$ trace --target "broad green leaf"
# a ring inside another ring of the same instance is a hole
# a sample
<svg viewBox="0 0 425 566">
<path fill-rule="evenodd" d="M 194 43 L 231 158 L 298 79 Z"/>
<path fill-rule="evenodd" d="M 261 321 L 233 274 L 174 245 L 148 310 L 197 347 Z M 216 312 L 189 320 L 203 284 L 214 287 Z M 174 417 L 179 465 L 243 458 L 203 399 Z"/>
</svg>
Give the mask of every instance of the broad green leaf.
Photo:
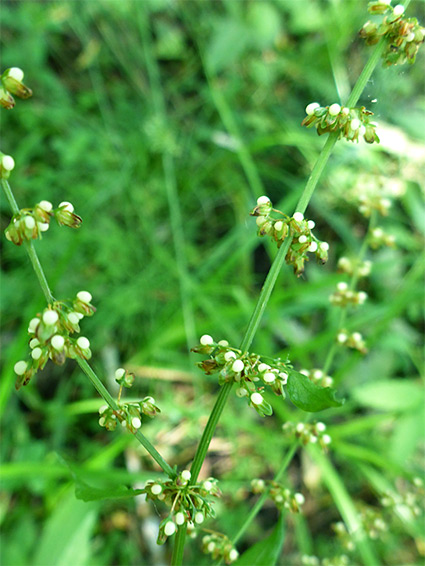
<svg viewBox="0 0 425 566">
<path fill-rule="evenodd" d="M 121 485 L 116 485 L 109 487 L 93 487 L 74 475 L 75 483 L 75 496 L 79 499 L 86 502 L 91 501 L 95 501 L 107 499 L 124 498 L 134 497 L 142 492 L 141 490 L 128 488 L 127 486 Z"/>
<path fill-rule="evenodd" d="M 328 388 L 324 388 L 317 385 L 310 381 L 307 376 L 293 370 L 291 370 L 289 374 L 287 385 L 287 392 L 289 397 L 293 404 L 305 411 L 312 412 L 320 411 L 335 406 L 341 406 L 345 400 L 340 401 L 335 398 L 335 390 Z"/>
<path fill-rule="evenodd" d="M 37 551 L 31 563 L 35 566 L 53 565 L 58 566 L 68 566 L 72 564 L 83 566 L 90 564 L 91 540 L 97 514 L 96 506 L 76 500 L 74 494 L 68 490 L 65 495 L 55 508 L 53 513 L 48 520 L 37 545 Z"/>
<path fill-rule="evenodd" d="M 407 411 L 419 406 L 423 403 L 423 390 L 417 382 L 404 379 L 392 379 L 390 380 L 384 380 L 376 381 L 359 386 L 353 390 L 352 395 L 355 400 L 362 406 L 387 411 Z"/>
<path fill-rule="evenodd" d="M 271 534 L 251 547 L 237 560 L 236 564 L 242 566 L 275 566 L 279 557 L 284 543 L 285 529 L 285 522 L 284 517 L 281 513 L 275 527 Z"/>
</svg>

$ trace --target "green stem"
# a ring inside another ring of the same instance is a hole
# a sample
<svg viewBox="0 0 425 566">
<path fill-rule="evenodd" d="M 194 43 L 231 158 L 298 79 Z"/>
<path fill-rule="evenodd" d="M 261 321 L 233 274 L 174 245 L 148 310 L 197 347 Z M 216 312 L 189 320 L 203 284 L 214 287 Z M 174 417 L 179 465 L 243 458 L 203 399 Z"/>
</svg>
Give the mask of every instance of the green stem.
<svg viewBox="0 0 425 566">
<path fill-rule="evenodd" d="M 97 391 L 110 407 L 114 410 L 118 410 L 119 408 L 116 402 L 105 387 L 88 363 L 82 358 L 77 358 L 76 360 L 80 367 L 90 380 Z M 53 302 L 54 298 L 51 292 L 37 254 L 32 242 L 24 242 L 33 267 L 48 304 Z M 176 473 L 162 457 L 150 442 L 144 436 L 139 430 L 133 436 L 138 440 L 166 474 L 171 478 L 176 477 Z M 12 209 L 14 215 L 19 213 L 19 208 L 11 188 L 7 180 L 2 179 L 2 186 Z"/>
</svg>

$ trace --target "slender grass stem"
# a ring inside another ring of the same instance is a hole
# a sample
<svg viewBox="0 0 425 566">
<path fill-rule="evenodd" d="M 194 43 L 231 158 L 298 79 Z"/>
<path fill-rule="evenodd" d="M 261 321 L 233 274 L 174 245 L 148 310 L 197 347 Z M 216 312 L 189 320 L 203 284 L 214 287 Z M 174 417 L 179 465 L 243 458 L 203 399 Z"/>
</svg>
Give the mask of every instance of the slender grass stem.
<svg viewBox="0 0 425 566">
<path fill-rule="evenodd" d="M 118 405 L 86 360 L 77 357 L 76 361 L 101 396 L 113 410 L 118 410 Z M 32 265 L 44 294 L 48 303 L 52 303 L 54 299 L 38 257 L 32 242 L 25 242 L 25 247 L 30 258 Z M 136 431 L 134 437 L 138 440 L 166 474 L 171 478 L 176 477 L 176 472 L 162 457 L 152 444 L 148 441 L 140 431 Z M 19 208 L 10 185 L 7 180 L 2 179 L 2 186 L 14 214 L 19 213 Z"/>
</svg>

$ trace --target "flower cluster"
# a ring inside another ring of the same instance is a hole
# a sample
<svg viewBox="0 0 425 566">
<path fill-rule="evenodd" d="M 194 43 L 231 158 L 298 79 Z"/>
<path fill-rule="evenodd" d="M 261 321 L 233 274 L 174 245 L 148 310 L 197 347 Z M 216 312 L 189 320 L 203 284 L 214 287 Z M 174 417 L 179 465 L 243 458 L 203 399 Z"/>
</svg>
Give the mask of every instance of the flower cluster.
<svg viewBox="0 0 425 566">
<path fill-rule="evenodd" d="M 305 445 L 310 444 L 319 444 L 324 449 L 330 445 L 332 441 L 331 437 L 325 433 L 326 429 L 326 425 L 322 422 L 310 423 L 302 423 L 304 422 L 294 423 L 289 421 L 283 424 L 282 429 L 285 435 L 290 438 L 300 440 Z"/>
<path fill-rule="evenodd" d="M 366 142 L 371 144 L 380 141 L 376 132 L 377 122 L 370 121 L 373 114 L 364 107 L 357 107 L 353 108 L 341 107 L 338 103 L 334 103 L 329 106 L 323 107 L 316 101 L 307 105 L 305 110 L 307 115 L 303 120 L 301 125 L 308 127 L 316 127 L 318 135 L 322 135 L 328 133 L 338 132 L 338 140 L 343 137 L 349 141 L 357 142 L 361 136 Z"/>
<path fill-rule="evenodd" d="M 416 18 L 402 18 L 405 8 L 400 3 L 393 8 L 390 4 L 390 0 L 378 0 L 369 3 L 368 8 L 369 13 L 379 15 L 385 15 L 381 23 L 367 21 L 359 32 L 360 37 L 364 38 L 367 45 L 373 45 L 379 42 L 382 37 L 385 37 L 386 43 L 385 49 L 382 55 L 383 59 L 383 65 L 386 67 L 393 65 L 402 64 L 406 62 L 414 64 L 417 52 L 420 46 L 424 42 L 425 32 L 425 28 L 420 26 Z"/>
<path fill-rule="evenodd" d="M 358 277 L 366 277 L 371 274 L 372 263 L 370 260 L 360 261 L 356 259 L 350 259 L 344 256 L 342 256 L 337 263 L 337 268 L 338 272 L 347 274 L 351 276 L 355 275 Z"/>
<path fill-rule="evenodd" d="M 284 363 L 280 358 L 263 360 L 258 354 L 245 352 L 230 346 L 226 340 L 215 342 L 211 336 L 203 335 L 200 340 L 200 346 L 191 349 L 195 352 L 210 355 L 208 359 L 198 363 L 199 367 L 208 375 L 215 373 L 219 374 L 218 380 L 220 385 L 229 382 L 237 383 L 236 395 L 240 397 L 246 397 L 249 405 L 255 409 L 260 416 L 272 415 L 272 407 L 264 398 L 262 393 L 266 385 L 276 394 L 285 398 L 284 386 L 287 382 L 288 372 L 292 367 L 287 359 Z"/>
<path fill-rule="evenodd" d="M 161 521 L 157 543 L 162 544 L 177 531 L 179 527 L 186 524 L 189 528 L 197 525 L 201 525 L 207 517 L 214 517 L 214 511 L 213 506 L 214 498 L 220 497 L 220 492 L 217 484 L 217 480 L 213 478 L 209 478 L 193 485 L 190 484 L 191 474 L 189 470 L 182 470 L 175 479 L 170 479 L 162 481 L 156 480 L 149 480 L 141 492 L 146 494 L 147 499 L 155 501 L 162 501 L 171 508 L 169 515 Z"/>
<path fill-rule="evenodd" d="M 55 301 L 29 322 L 28 332 L 30 336 L 31 361 L 18 361 L 14 367 L 17 378 L 15 386 L 17 390 L 23 385 L 27 385 L 32 377 L 38 370 L 42 370 L 49 359 L 61 366 L 67 358 L 78 358 L 91 359 L 90 341 L 82 335 L 76 339 L 71 337 L 71 334 L 80 332 L 79 323 L 84 316 L 90 316 L 94 313 L 95 309 L 91 303 L 92 295 L 86 291 L 80 291 L 70 304 L 63 302 Z"/>
<path fill-rule="evenodd" d="M 377 249 L 383 246 L 394 247 L 395 245 L 395 239 L 394 235 L 386 234 L 381 227 L 376 227 L 372 229 L 369 235 L 369 246 L 373 249 Z"/>
<path fill-rule="evenodd" d="M 422 479 L 418 477 L 415 477 L 412 483 L 403 482 L 398 488 L 398 492 L 387 492 L 381 500 L 382 505 L 393 515 L 396 514 L 407 519 L 420 516 L 424 512 L 425 492 L 424 483 Z"/>
<path fill-rule="evenodd" d="M 161 411 L 155 403 L 155 399 L 149 396 L 139 401 L 131 401 L 121 402 L 121 396 L 123 388 L 131 388 L 134 382 L 135 378 L 134 374 L 125 370 L 124 368 L 118 368 L 115 373 L 115 380 L 120 386 L 117 403 L 119 409 L 117 410 L 104 404 L 99 410 L 100 417 L 99 422 L 100 426 L 104 427 L 109 431 L 115 430 L 118 422 L 132 433 L 139 429 L 142 424 L 142 414 L 152 418 Z"/>
<path fill-rule="evenodd" d="M 300 512 L 302 505 L 306 502 L 303 494 L 299 492 L 294 492 L 281 484 L 273 480 L 266 480 L 256 478 L 251 481 L 251 488 L 253 493 L 258 494 L 264 493 L 266 491 L 268 492 L 268 496 L 272 499 L 274 503 L 279 510 L 288 510 L 293 513 L 297 513 Z"/>
<path fill-rule="evenodd" d="M 348 305 L 363 305 L 367 298 L 367 293 L 363 291 L 359 291 L 357 292 L 349 289 L 348 285 L 345 281 L 340 281 L 337 285 L 337 289 L 329 298 L 332 305 L 344 307 Z"/>
<path fill-rule="evenodd" d="M 202 552 L 206 554 L 211 554 L 213 560 L 223 560 L 226 564 L 230 564 L 236 560 L 239 556 L 238 552 L 231 542 L 228 537 L 220 533 L 214 532 L 214 533 L 206 535 L 202 538 Z"/>
<path fill-rule="evenodd" d="M 54 209 L 52 203 L 46 200 L 43 200 L 30 209 L 22 209 L 12 217 L 11 221 L 5 231 L 5 235 L 8 240 L 19 246 L 26 240 L 41 238 L 42 233 L 48 231 L 51 217 L 54 217 L 58 224 L 74 228 L 80 228 L 82 220 L 79 216 L 74 213 L 74 208 L 72 204 L 65 201 L 59 204 L 58 208 Z"/>
<path fill-rule="evenodd" d="M 336 339 L 339 344 L 357 350 L 363 354 L 366 354 L 368 350 L 367 349 L 366 344 L 360 332 L 356 332 L 350 333 L 347 330 L 343 329 L 338 332 Z"/>
<path fill-rule="evenodd" d="M 288 235 L 292 238 L 290 247 L 285 258 L 286 263 L 293 266 L 295 274 L 298 276 L 302 274 L 304 270 L 304 263 L 309 259 L 307 253 L 314 253 L 318 261 L 323 264 L 327 261 L 328 257 L 329 244 L 318 240 L 312 233 L 315 224 L 313 220 L 304 219 L 304 215 L 300 212 L 295 212 L 292 218 L 280 211 L 273 208 L 270 199 L 266 196 L 260 196 L 257 201 L 257 205 L 250 214 L 257 217 L 256 222 L 258 229 L 258 235 L 261 236 L 269 235 L 276 243 L 279 248 Z M 273 212 L 279 215 L 278 219 L 271 216 Z"/>
<path fill-rule="evenodd" d="M 20 68 L 12 67 L 3 72 L 1 76 L 0 97 L 0 106 L 9 109 L 13 108 L 15 105 L 15 101 L 12 95 L 18 96 L 20 98 L 24 99 L 29 98 L 32 94 L 31 90 L 23 84 L 24 73 Z"/>
<path fill-rule="evenodd" d="M 321 369 L 315 368 L 311 370 L 303 369 L 300 370 L 300 373 L 308 377 L 310 381 L 322 387 L 333 387 L 333 379 L 331 376 L 327 375 Z"/>
</svg>

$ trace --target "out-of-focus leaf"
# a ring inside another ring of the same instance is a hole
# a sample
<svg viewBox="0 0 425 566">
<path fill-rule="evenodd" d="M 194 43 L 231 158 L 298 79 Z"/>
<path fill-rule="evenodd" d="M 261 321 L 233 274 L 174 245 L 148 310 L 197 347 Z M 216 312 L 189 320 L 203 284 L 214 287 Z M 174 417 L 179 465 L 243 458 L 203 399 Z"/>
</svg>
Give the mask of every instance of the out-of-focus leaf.
<svg viewBox="0 0 425 566">
<path fill-rule="evenodd" d="M 289 397 L 293 404 L 305 411 L 312 412 L 320 411 L 335 406 L 341 406 L 344 401 L 340 401 L 335 398 L 335 390 L 328 388 L 324 388 L 317 385 L 310 381 L 307 376 L 298 372 L 290 370 L 287 385 L 287 392 Z"/>
<path fill-rule="evenodd" d="M 273 566 L 276 564 L 283 546 L 285 534 L 285 529 L 284 516 L 281 514 L 273 531 L 269 536 L 260 541 L 250 548 L 237 560 L 236 564 L 242 566 Z"/>
<path fill-rule="evenodd" d="M 391 380 L 381 380 L 370 383 L 363 384 L 352 391 L 352 396 L 360 405 L 378 410 L 391 411 L 406 411 L 416 407 L 423 402 L 423 391 L 418 383 L 404 379 L 393 379 Z"/>
</svg>

